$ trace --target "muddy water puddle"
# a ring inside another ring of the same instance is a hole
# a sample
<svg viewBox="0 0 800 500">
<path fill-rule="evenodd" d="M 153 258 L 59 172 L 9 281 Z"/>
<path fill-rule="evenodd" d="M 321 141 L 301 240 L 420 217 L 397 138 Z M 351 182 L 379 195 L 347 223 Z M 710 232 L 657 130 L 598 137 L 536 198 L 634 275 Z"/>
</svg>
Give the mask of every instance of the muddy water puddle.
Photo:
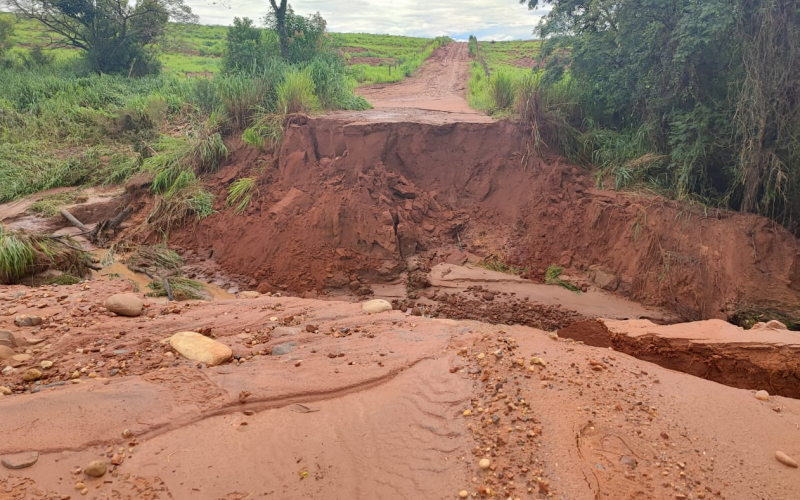
<svg viewBox="0 0 800 500">
<path fill-rule="evenodd" d="M 112 264 L 104 267 L 100 270 L 91 272 L 92 278 L 100 280 L 125 280 L 130 282 L 135 285 L 140 292 L 147 293 L 151 289 L 147 286 L 152 282 L 151 278 L 144 274 L 131 271 L 124 263 L 115 260 Z M 227 300 L 235 298 L 235 294 L 230 293 L 219 286 L 215 284 L 196 280 L 203 285 L 203 291 L 209 300 Z M 102 259 L 105 255 L 105 250 L 93 252 L 96 258 Z"/>
</svg>

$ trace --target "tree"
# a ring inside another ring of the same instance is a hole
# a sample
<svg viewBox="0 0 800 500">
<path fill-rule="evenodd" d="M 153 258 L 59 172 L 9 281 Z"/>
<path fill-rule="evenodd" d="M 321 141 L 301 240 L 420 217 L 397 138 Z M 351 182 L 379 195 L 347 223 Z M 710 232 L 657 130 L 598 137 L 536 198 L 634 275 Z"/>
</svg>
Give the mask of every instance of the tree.
<svg viewBox="0 0 800 500">
<path fill-rule="evenodd" d="M 147 49 L 160 39 L 166 31 L 169 20 L 183 23 L 196 22 L 197 18 L 182 0 L 103 0 L 5 0 L 6 4 L 20 16 L 40 22 L 48 32 L 56 36 L 55 45 L 76 48 L 82 50 L 90 69 L 100 73 L 125 72 L 132 74 L 144 74 L 156 70 L 158 62 Z"/>
<path fill-rule="evenodd" d="M 280 4 L 278 5 L 275 0 L 269 0 L 273 12 L 271 13 L 275 21 L 275 29 L 278 33 L 280 44 L 281 54 L 284 59 L 289 59 L 289 55 L 287 35 L 286 24 L 285 22 L 287 10 L 287 0 L 280 0 Z"/>
<path fill-rule="evenodd" d="M 290 63 L 307 62 L 313 59 L 315 55 L 324 50 L 327 39 L 327 22 L 317 13 L 304 17 L 295 13 L 289 4 L 284 12 L 282 21 L 275 12 L 270 12 L 264 19 L 265 26 L 269 29 L 276 31 L 281 41 L 281 56 Z"/>
<path fill-rule="evenodd" d="M 536 30 L 545 41 L 540 55 L 547 60 L 557 48 L 570 53 L 565 60 L 571 78 L 580 84 L 589 117 L 595 124 L 619 131 L 646 130 L 656 153 L 667 158 L 665 171 L 657 172 L 661 185 L 682 196 L 697 194 L 741 210 L 765 214 L 791 225 L 800 221 L 800 7 L 799 0 L 570 0 L 519 0 L 532 9 L 548 4 L 553 7 Z"/>
<path fill-rule="evenodd" d="M 261 29 L 254 27 L 252 19 L 235 17 L 233 24 L 228 30 L 226 47 L 222 59 L 222 72 L 229 73 L 244 70 L 253 70 L 264 57 L 264 41 Z"/>
</svg>

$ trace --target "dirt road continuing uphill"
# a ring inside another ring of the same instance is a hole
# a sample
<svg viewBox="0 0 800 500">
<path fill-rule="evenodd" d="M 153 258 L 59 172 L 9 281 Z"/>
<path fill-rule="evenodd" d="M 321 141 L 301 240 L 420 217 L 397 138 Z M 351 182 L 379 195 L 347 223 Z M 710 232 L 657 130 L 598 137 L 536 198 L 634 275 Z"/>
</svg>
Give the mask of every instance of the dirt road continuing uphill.
<svg viewBox="0 0 800 500">
<path fill-rule="evenodd" d="M 400 121 L 438 124 L 458 122 L 489 123 L 493 120 L 481 112 L 471 109 L 465 99 L 470 60 L 467 43 L 452 43 L 435 50 L 431 56 L 413 76 L 394 84 L 377 84 L 357 89 L 357 93 L 367 99 L 374 109 L 361 112 L 339 112 L 331 114 L 336 118 L 361 122 L 389 122 Z"/>
</svg>

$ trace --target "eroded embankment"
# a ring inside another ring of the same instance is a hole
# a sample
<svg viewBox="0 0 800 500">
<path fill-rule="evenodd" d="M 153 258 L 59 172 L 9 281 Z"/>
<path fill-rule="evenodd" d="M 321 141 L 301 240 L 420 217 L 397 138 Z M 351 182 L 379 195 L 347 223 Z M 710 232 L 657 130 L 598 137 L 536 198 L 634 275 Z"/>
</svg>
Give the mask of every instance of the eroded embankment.
<svg viewBox="0 0 800 500">
<path fill-rule="evenodd" d="M 666 307 L 686 319 L 726 318 L 743 309 L 780 312 L 793 317 L 800 306 L 800 270 L 797 240 L 787 231 L 762 217 L 684 205 L 658 197 L 597 190 L 592 176 L 552 154 L 523 163 L 524 140 L 512 123 L 426 125 L 417 123 L 360 123 L 300 117 L 289 124 L 283 144 L 275 157 L 260 155 L 247 148 L 239 149 L 213 181 L 217 190 L 220 213 L 174 235 L 172 244 L 198 250 L 201 257 L 213 256 L 225 270 L 251 286 L 266 291 L 278 287 L 300 293 L 395 279 L 405 271 L 409 257 L 419 257 L 426 264 L 438 263 L 462 244 L 466 252 L 479 255 L 497 254 L 506 261 L 529 269 L 529 277 L 539 281 L 547 265 L 560 264 L 575 274 L 588 276 L 599 288 L 620 293 L 644 304 Z M 244 218 L 222 207 L 226 187 L 237 177 L 253 174 L 259 178 L 259 194 Z"/>
<path fill-rule="evenodd" d="M 775 328 L 761 324 L 748 332 L 722 321 L 713 320 L 664 326 L 654 324 L 646 320 L 616 321 L 612 320 L 578 322 L 558 331 L 559 336 L 581 341 L 588 345 L 599 347 L 612 347 L 616 350 L 669 369 L 686 373 L 736 388 L 761 390 L 787 397 L 800 398 L 800 333 L 786 330 L 782 324 Z"/>
</svg>

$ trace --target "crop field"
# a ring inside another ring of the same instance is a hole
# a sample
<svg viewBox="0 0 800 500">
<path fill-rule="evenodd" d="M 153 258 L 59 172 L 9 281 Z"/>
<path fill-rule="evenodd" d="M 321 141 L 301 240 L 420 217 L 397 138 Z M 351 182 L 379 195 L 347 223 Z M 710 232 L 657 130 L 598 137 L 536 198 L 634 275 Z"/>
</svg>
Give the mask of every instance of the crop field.
<svg viewBox="0 0 800 500">
<path fill-rule="evenodd" d="M 539 53 L 542 42 L 539 40 L 528 40 L 524 41 L 480 42 L 479 45 L 481 53 L 490 71 L 503 70 L 517 68 L 532 68 L 537 64 L 535 60 Z"/>
<path fill-rule="evenodd" d="M 396 82 L 413 73 L 432 52 L 436 48 L 450 41 L 446 36 L 434 39 L 386 35 L 360 34 L 345 34 L 333 33 L 331 37 L 334 45 L 340 48 L 346 55 L 352 76 L 361 84 Z"/>
<path fill-rule="evenodd" d="M 439 46 L 434 39 L 387 35 L 330 33 L 332 43 L 346 54 L 353 77 L 361 84 L 399 81 L 412 72 L 429 56 L 433 49 Z M 217 73 L 226 42 L 227 27 L 216 25 L 189 25 L 173 24 L 167 37 L 160 45 L 162 65 L 165 73 L 201 76 Z M 14 48 L 11 53 L 21 57 L 32 47 L 39 46 L 48 47 L 47 52 L 60 61 L 77 56 L 77 51 L 73 49 L 49 47 L 51 38 L 36 22 L 16 18 L 10 13 L 0 13 L 0 17 L 15 20 L 15 30 L 11 40 Z"/>
</svg>

